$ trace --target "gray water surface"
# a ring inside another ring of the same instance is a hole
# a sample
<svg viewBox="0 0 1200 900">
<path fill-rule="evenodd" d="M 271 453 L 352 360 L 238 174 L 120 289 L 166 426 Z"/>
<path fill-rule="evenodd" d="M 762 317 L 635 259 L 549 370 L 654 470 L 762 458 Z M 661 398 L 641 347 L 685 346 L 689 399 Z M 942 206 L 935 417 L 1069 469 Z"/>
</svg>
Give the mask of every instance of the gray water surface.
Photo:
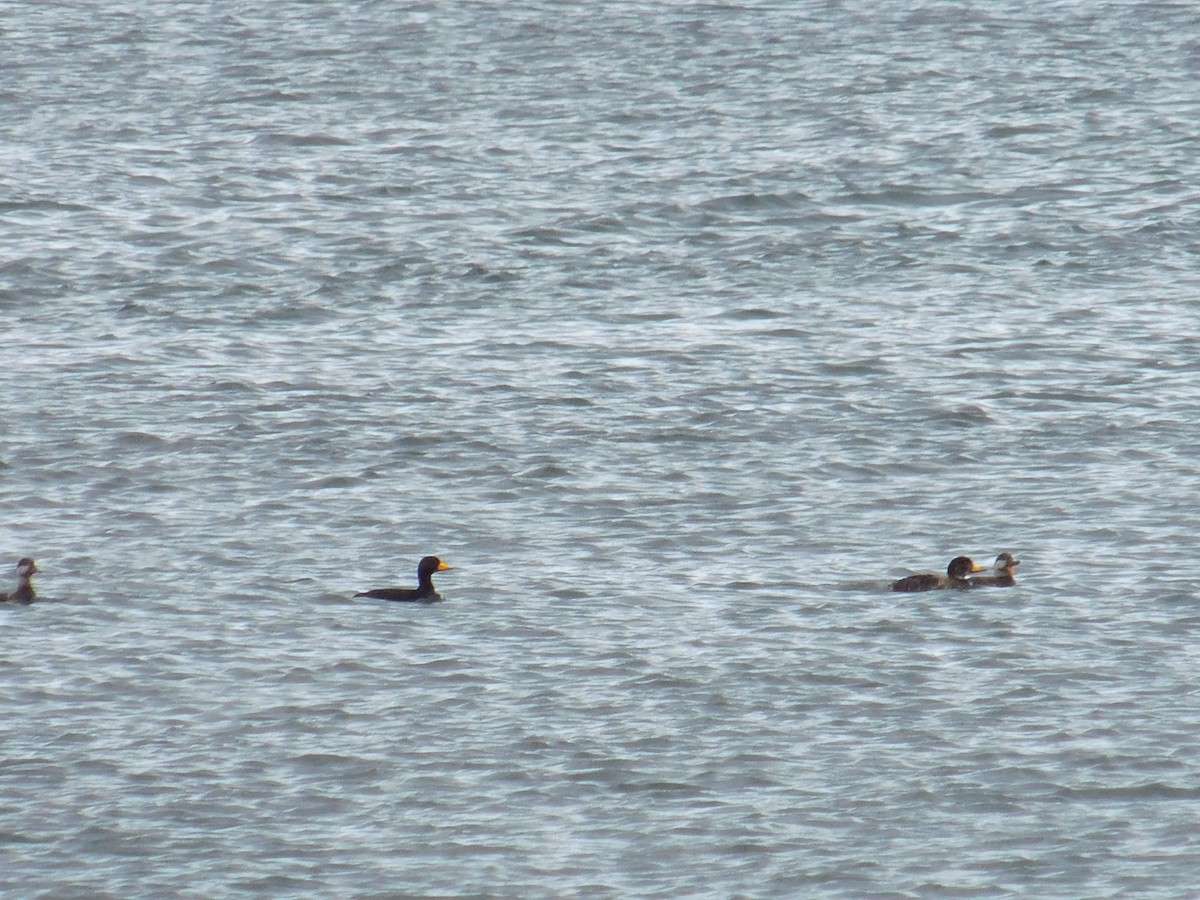
<svg viewBox="0 0 1200 900">
<path fill-rule="evenodd" d="M 38 558 L 38 604 L 0 607 L 0 892 L 18 897 L 454 896 L 515 897 L 1183 897 L 1195 891 L 1200 762 L 1195 544 L 1200 486 L 1199 22 L 1188 3 L 890 3 L 154 4 L 11 4 L 0 27 L 0 311 L 4 319 L 0 553 Z M 986 565 L 1002 549 L 1023 559 L 1017 587 L 901 596 L 887 582 L 967 553 Z M 412 581 L 417 559 L 432 552 L 449 562 L 436 606 L 354 600 L 354 591 Z"/>
</svg>

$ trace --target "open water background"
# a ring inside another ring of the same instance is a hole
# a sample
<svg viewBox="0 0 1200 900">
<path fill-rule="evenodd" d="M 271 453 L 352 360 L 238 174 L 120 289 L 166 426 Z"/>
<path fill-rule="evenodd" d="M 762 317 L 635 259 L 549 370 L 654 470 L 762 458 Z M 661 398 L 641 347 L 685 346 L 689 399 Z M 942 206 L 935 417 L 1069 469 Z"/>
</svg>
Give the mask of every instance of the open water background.
<svg viewBox="0 0 1200 900">
<path fill-rule="evenodd" d="M 0 554 L 38 558 L 41 603 L 0 609 L 0 892 L 13 896 L 1170 897 L 1192 895 L 1200 868 L 1200 611 L 1195 583 L 1200 479 L 1200 20 L 1192 3 L 1086 2 L 504 3 L 123 3 L 0 3 L 0 312 L 3 318 Z M 1003 548 L 1024 560 L 1015 589 L 895 596 L 886 582 L 966 553 L 987 564 Z M 442 605 L 353 601 L 354 590 L 411 580 L 422 554 L 446 558 Z"/>
</svg>

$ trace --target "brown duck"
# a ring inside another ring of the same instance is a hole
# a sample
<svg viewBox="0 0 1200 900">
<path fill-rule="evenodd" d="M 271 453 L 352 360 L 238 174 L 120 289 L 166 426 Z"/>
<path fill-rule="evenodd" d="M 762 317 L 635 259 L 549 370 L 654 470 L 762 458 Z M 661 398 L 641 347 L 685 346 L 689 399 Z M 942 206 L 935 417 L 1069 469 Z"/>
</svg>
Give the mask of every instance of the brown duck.
<svg viewBox="0 0 1200 900">
<path fill-rule="evenodd" d="M 0 593 L 0 603 L 9 601 L 29 604 L 33 602 L 36 596 L 31 580 L 33 575 L 38 572 L 35 562 L 32 558 L 25 557 L 18 561 L 17 566 L 18 586 L 12 593 Z"/>
<path fill-rule="evenodd" d="M 978 586 L 992 586 L 996 587 L 1013 586 L 1016 581 L 1016 567 L 1021 563 L 1008 552 L 1003 552 L 996 558 L 993 569 L 993 574 L 971 578 L 971 584 Z"/>
<path fill-rule="evenodd" d="M 961 556 L 953 559 L 949 564 L 945 575 L 931 573 L 911 575 L 891 583 L 891 590 L 898 592 L 920 592 L 946 588 L 967 589 L 973 587 L 972 580 L 967 577 L 972 573 L 983 571 L 982 567 L 976 564 L 969 557 Z"/>
</svg>

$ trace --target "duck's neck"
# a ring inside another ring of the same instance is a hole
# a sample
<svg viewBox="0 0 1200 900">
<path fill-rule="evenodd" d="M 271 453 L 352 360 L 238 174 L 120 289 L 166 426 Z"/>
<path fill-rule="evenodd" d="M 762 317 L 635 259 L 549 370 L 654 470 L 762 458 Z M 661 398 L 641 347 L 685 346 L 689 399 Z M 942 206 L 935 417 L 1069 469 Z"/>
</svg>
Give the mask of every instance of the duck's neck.
<svg viewBox="0 0 1200 900">
<path fill-rule="evenodd" d="M 31 602 L 35 595 L 32 585 L 31 575 L 23 574 L 18 579 L 18 584 L 17 588 L 12 595 L 11 599 L 21 602 Z"/>
</svg>

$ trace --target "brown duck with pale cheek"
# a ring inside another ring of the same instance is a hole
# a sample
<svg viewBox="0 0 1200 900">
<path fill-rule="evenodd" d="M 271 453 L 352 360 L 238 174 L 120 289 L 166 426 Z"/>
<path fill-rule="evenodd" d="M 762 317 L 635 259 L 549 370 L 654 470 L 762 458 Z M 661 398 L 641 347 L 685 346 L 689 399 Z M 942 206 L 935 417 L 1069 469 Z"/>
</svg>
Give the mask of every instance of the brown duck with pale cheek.
<svg viewBox="0 0 1200 900">
<path fill-rule="evenodd" d="M 973 585 L 980 586 L 992 586 L 996 587 L 1013 586 L 1016 581 L 1016 568 L 1019 564 L 1020 560 L 1015 559 L 1011 553 L 1003 552 L 995 560 L 992 575 L 975 577 L 970 579 Z"/>
<path fill-rule="evenodd" d="M 911 575 L 891 583 L 891 590 L 897 592 L 920 592 L 939 589 L 968 589 L 974 586 L 968 577 L 971 573 L 983 571 L 982 567 L 976 564 L 969 557 L 961 556 L 953 559 L 949 564 L 945 575 L 931 573 Z"/>
<path fill-rule="evenodd" d="M 32 558 L 25 557 L 19 560 L 17 566 L 18 585 L 15 591 L 8 593 L 0 593 L 0 603 L 9 601 L 29 604 L 33 602 L 36 596 L 31 580 L 33 575 L 38 572 L 35 562 Z"/>
<path fill-rule="evenodd" d="M 436 556 L 428 556 L 420 560 L 417 571 L 418 579 L 418 588 L 389 588 L 375 589 L 355 594 L 355 596 L 402 602 L 434 602 L 443 599 L 437 592 L 432 581 L 432 576 L 435 572 L 448 570 L 451 568 Z"/>
</svg>

